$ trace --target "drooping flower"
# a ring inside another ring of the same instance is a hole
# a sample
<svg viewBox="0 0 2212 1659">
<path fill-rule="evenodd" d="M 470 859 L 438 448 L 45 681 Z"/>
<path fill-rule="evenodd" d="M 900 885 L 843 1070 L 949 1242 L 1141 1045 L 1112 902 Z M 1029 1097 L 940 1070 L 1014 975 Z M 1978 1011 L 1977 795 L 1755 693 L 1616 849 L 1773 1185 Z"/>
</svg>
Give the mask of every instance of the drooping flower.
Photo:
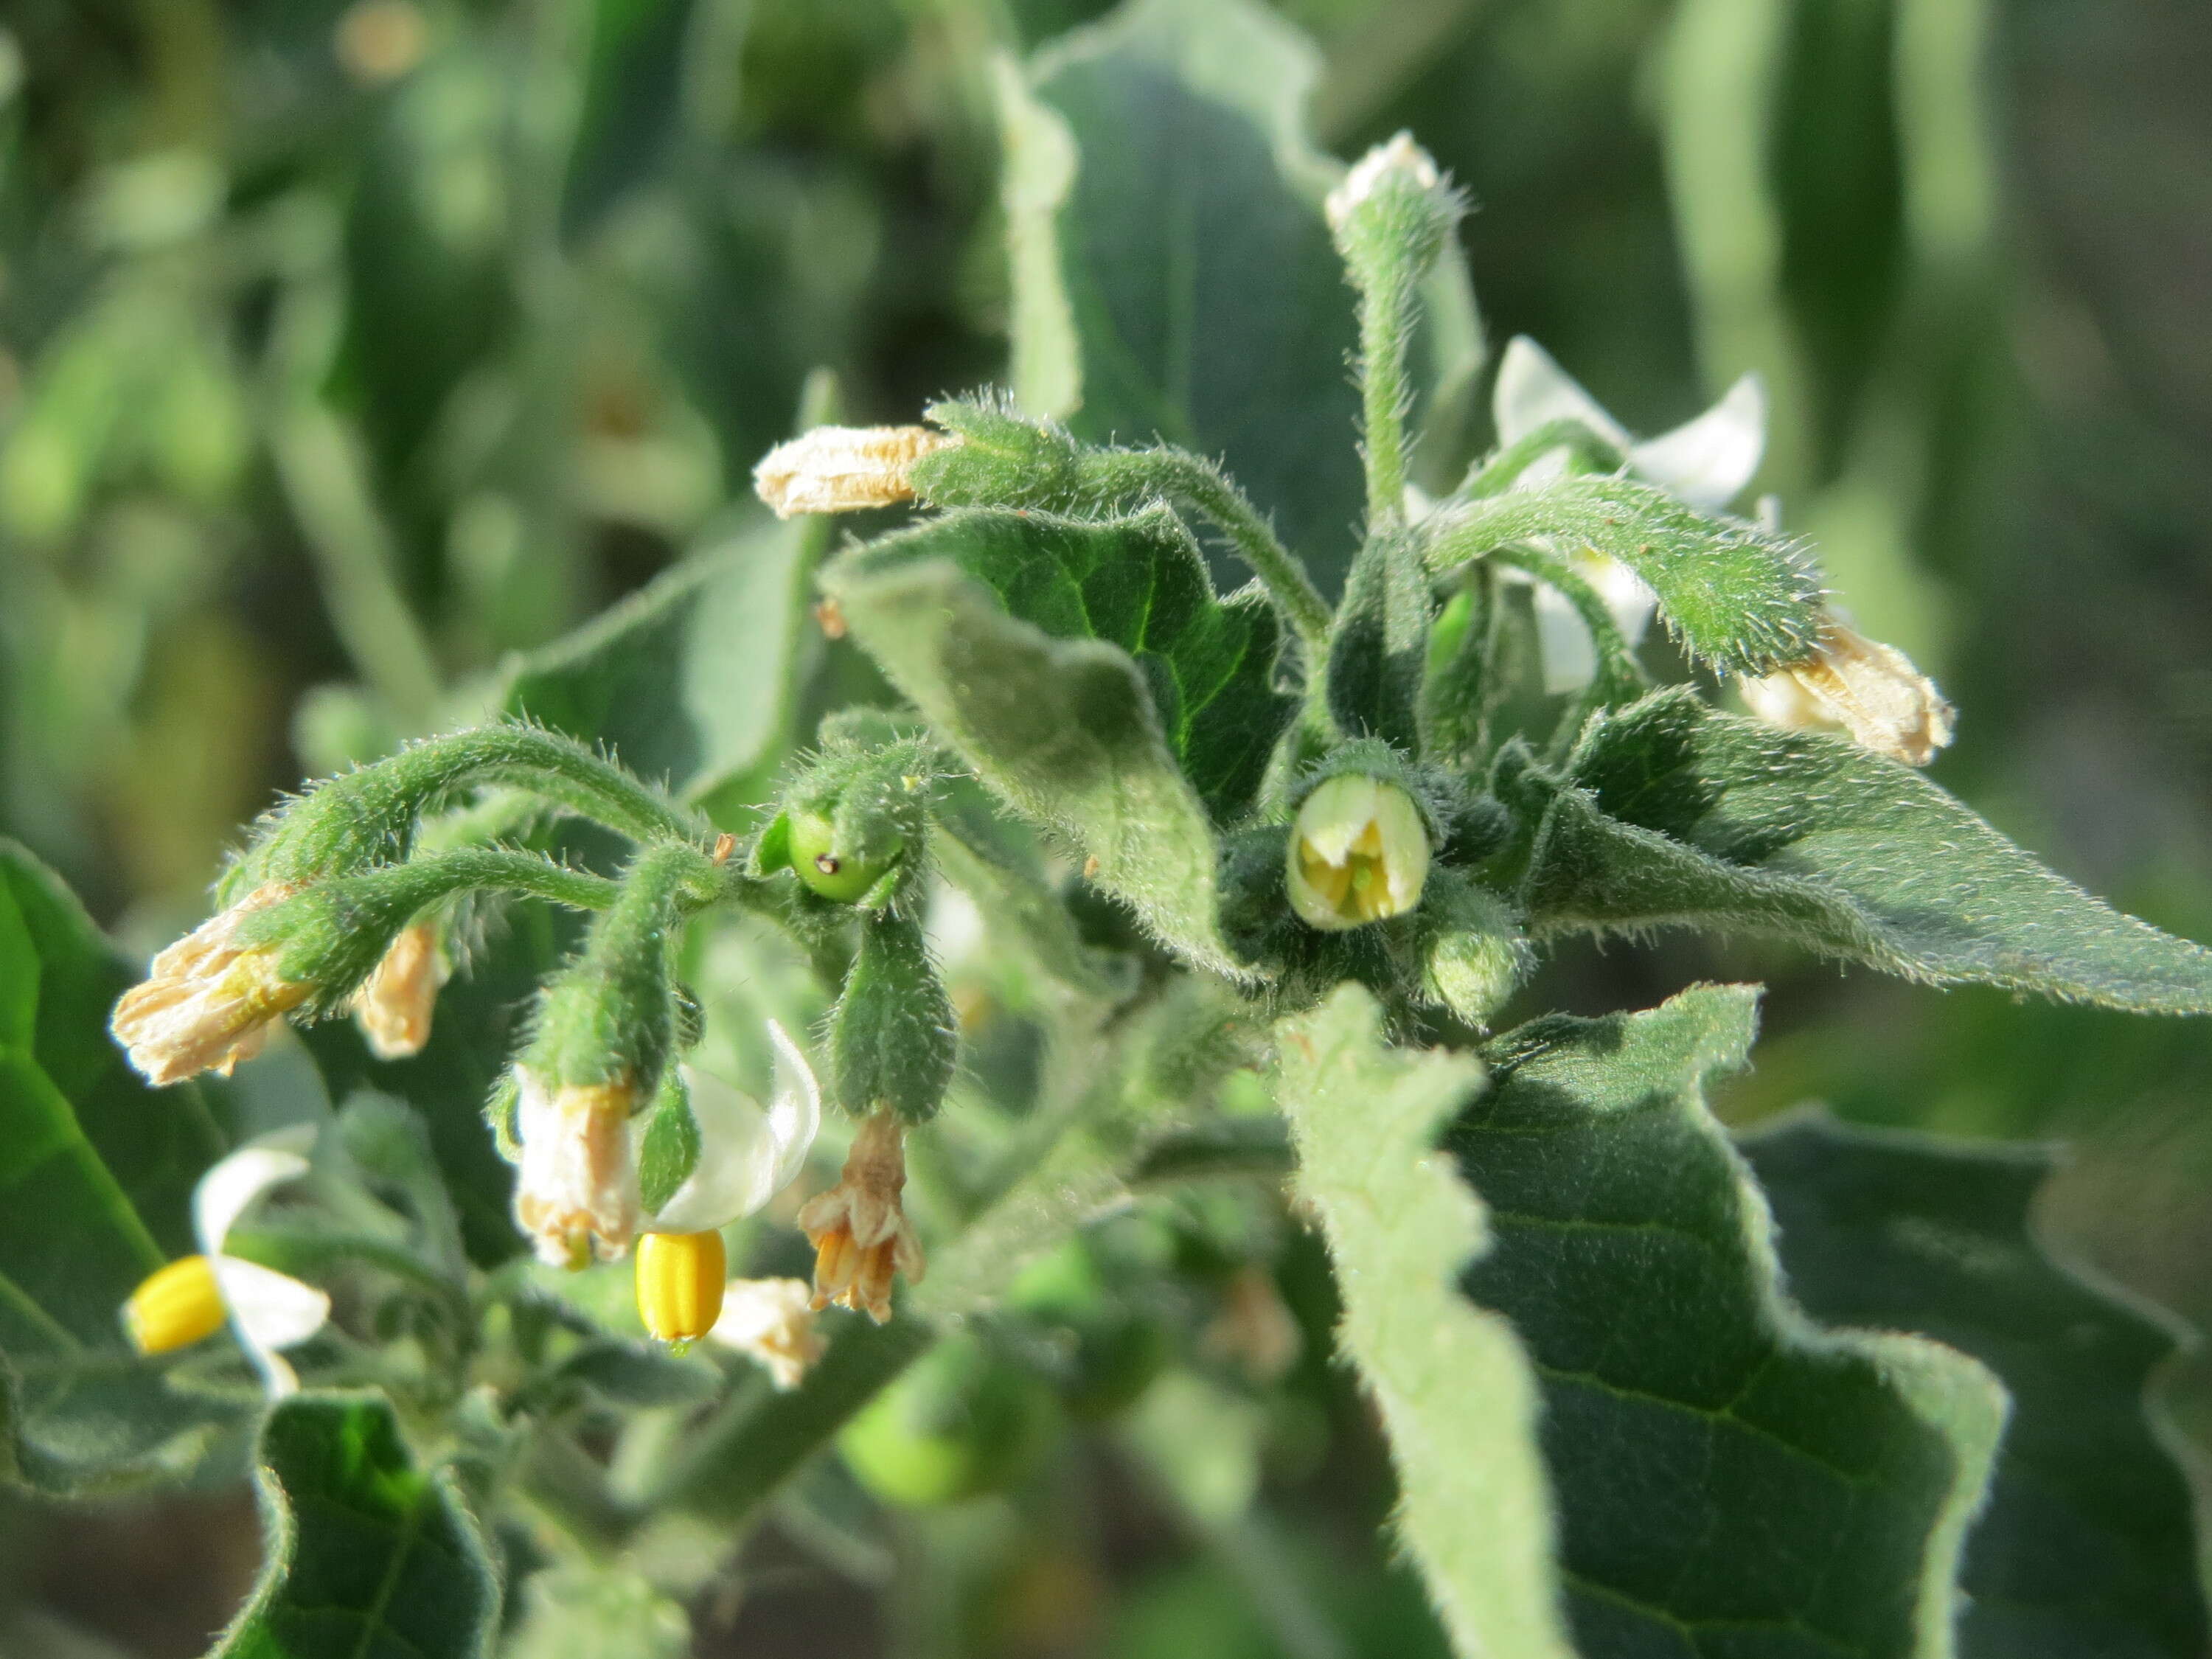
<svg viewBox="0 0 2212 1659">
<path fill-rule="evenodd" d="M 1705 413 L 1659 437 L 1638 442 L 1544 350 L 1526 337 L 1515 337 L 1503 353 L 1493 392 L 1493 416 L 1500 446 L 1510 446 L 1556 420 L 1577 420 L 1626 457 L 1630 471 L 1695 507 L 1716 511 L 1736 498 L 1756 471 L 1764 452 L 1766 400 L 1758 376 L 1746 374 Z M 1571 603 L 1547 585 L 1537 584 L 1533 596 L 1546 691 L 1556 695 L 1587 685 L 1597 670 L 1595 647 Z M 1619 561 L 1581 549 L 1564 548 L 1559 550 L 1605 604 L 1631 647 L 1641 641 L 1658 601 L 1648 585 Z M 1569 459 L 1564 448 L 1538 459 L 1519 476 L 1515 488 L 1537 489 L 1559 477 Z"/>
<path fill-rule="evenodd" d="M 817 1330 L 808 1284 L 797 1279 L 733 1279 L 726 1287 L 721 1314 L 709 1334 L 714 1341 L 748 1356 L 766 1369 L 775 1389 L 784 1392 L 796 1387 L 825 1347 Z"/>
<path fill-rule="evenodd" d="M 834 1303 L 866 1314 L 880 1325 L 890 1317 L 890 1291 L 895 1273 L 919 1283 L 927 1267 L 922 1247 L 901 1204 L 905 1176 L 902 1126 L 894 1112 L 882 1109 L 867 1119 L 855 1136 L 837 1185 L 806 1201 L 796 1220 L 817 1249 L 811 1305 L 817 1310 Z"/>
<path fill-rule="evenodd" d="M 947 434 L 921 425 L 858 428 L 828 426 L 816 428 L 772 449 L 754 469 L 757 494 L 782 519 L 802 514 L 834 514 L 896 504 L 912 499 L 911 469 L 922 457 L 956 441 Z"/>
<path fill-rule="evenodd" d="M 595 1251 L 602 1260 L 617 1259 L 628 1251 L 637 1231 L 640 1203 L 630 1124 L 637 1091 L 626 1082 L 549 1088 L 528 1066 L 517 1066 L 515 1126 L 520 1156 L 514 1205 L 515 1220 L 542 1261 L 554 1267 L 580 1267 Z"/>
<path fill-rule="evenodd" d="M 267 1267 L 223 1254 L 229 1233 L 241 1213 L 270 1188 L 307 1173 L 313 1127 L 294 1126 L 251 1140 L 211 1166 L 198 1182 L 193 1199 L 194 1229 L 203 1253 L 173 1261 L 148 1278 L 127 1301 L 121 1315 L 126 1333 L 138 1352 L 151 1355 L 173 1352 L 213 1334 L 227 1319 L 274 1399 L 298 1389 L 297 1375 L 280 1354 L 313 1336 L 327 1322 L 331 1300 L 325 1292 Z"/>
<path fill-rule="evenodd" d="M 419 1054 L 428 1042 L 436 998 L 450 971 L 436 923 L 417 921 L 400 931 L 354 998 L 351 1010 L 372 1053 L 381 1060 L 403 1059 Z"/>
<path fill-rule="evenodd" d="M 1289 902 L 1300 918 L 1316 929 L 1340 932 L 1403 914 L 1419 903 L 1431 858 L 1429 835 L 1420 810 L 1407 791 L 1392 782 L 1358 773 L 1342 773 L 1322 781 L 1301 805 L 1289 837 L 1285 873 Z"/>
<path fill-rule="evenodd" d="M 682 1100 L 696 1137 L 696 1160 L 681 1184 L 641 1223 L 635 1275 L 638 1305 L 649 1333 L 662 1340 L 684 1345 L 713 1329 L 722 1310 L 726 1261 L 720 1229 L 762 1208 L 796 1176 L 819 1127 L 820 1091 L 804 1053 L 778 1023 L 769 1021 L 766 1027 L 774 1049 L 774 1088 L 766 1105 L 709 1073 L 686 1066 L 681 1068 Z M 649 1127 L 643 1118 L 635 1123 L 634 1153 L 642 1164 Z"/>
<path fill-rule="evenodd" d="M 314 988 L 307 981 L 286 981 L 279 971 L 279 949 L 272 944 L 246 945 L 237 937 L 247 918 L 293 896 L 293 886 L 271 882 L 256 888 L 155 957 L 146 980 L 123 994 L 111 1016 L 111 1029 L 136 1068 L 158 1087 L 211 1070 L 227 1077 L 238 1062 L 258 1054 L 274 1022 L 307 999 Z"/>
<path fill-rule="evenodd" d="M 1740 687 L 1746 703 L 1759 718 L 1786 729 L 1833 730 L 1845 733 L 1862 747 L 1913 766 L 1924 766 L 1954 738 L 1956 712 L 1931 681 L 1895 647 L 1866 638 L 1831 613 L 1824 626 L 1815 655 L 1768 676 L 1745 679 Z"/>
</svg>

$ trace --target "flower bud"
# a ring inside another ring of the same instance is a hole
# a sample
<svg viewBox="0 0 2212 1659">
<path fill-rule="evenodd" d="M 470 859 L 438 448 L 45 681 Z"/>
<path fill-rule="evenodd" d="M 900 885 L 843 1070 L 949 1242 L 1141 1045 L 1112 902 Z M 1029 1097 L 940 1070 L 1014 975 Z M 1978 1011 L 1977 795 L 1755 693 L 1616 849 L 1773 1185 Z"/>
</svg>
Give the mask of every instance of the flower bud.
<svg viewBox="0 0 2212 1659">
<path fill-rule="evenodd" d="M 1311 927 L 1339 932 L 1404 914 L 1419 904 L 1430 868 L 1431 844 L 1424 815 L 1410 794 L 1396 784 L 1358 772 L 1345 772 L 1323 779 L 1298 810 L 1287 848 L 1286 884 L 1292 908 Z"/>
<path fill-rule="evenodd" d="M 628 1250 L 637 1229 L 640 1205 L 638 1182 L 632 1155 L 629 1119 L 636 1103 L 635 1089 L 625 1083 L 566 1085 L 553 1090 L 527 1066 L 517 1066 L 515 1126 L 521 1157 L 514 1202 L 516 1224 L 532 1241 L 538 1258 L 551 1267 L 582 1267 L 594 1249 L 602 1259 L 617 1259 Z"/>
<path fill-rule="evenodd" d="M 916 921 L 887 912 L 864 916 L 859 948 L 830 1019 L 829 1047 L 833 1092 L 845 1111 L 864 1116 L 888 1109 L 907 1124 L 921 1125 L 936 1115 L 950 1083 L 957 1058 L 957 1024 L 949 998 L 929 957 L 923 931 Z"/>
<path fill-rule="evenodd" d="M 1392 251 L 1410 260 L 1417 275 L 1431 262 L 1466 210 L 1462 196 L 1443 177 L 1431 155 L 1404 131 L 1370 149 L 1325 199 L 1325 213 L 1339 248 L 1358 274 L 1361 267 Z"/>
<path fill-rule="evenodd" d="M 1894 647 L 1866 638 L 1831 614 L 1824 625 L 1815 655 L 1772 674 L 1744 681 L 1740 690 L 1753 714 L 1784 729 L 1822 729 L 1844 732 L 1860 746 L 1911 766 L 1925 766 L 1954 737 L 1956 713 L 1934 684 Z"/>
<path fill-rule="evenodd" d="M 428 1043 L 436 995 L 450 973 L 437 925 L 419 921 L 403 928 L 353 999 L 352 1012 L 374 1057 L 386 1061 L 418 1054 Z"/>
<path fill-rule="evenodd" d="M 125 1332 L 134 1349 L 142 1355 L 163 1355 L 204 1340 L 221 1328 L 228 1316 L 211 1260 L 204 1255 L 191 1255 L 169 1263 L 146 1279 L 125 1302 L 122 1316 Z"/>
<path fill-rule="evenodd" d="M 237 1063 L 260 1052 L 274 1020 L 307 1000 L 315 987 L 307 980 L 287 980 L 280 971 L 280 949 L 270 942 L 250 943 L 241 936 L 251 917 L 292 896 L 293 888 L 273 882 L 256 888 L 155 958 L 146 981 L 123 994 L 111 1017 L 111 1029 L 127 1050 L 131 1062 L 155 1085 L 168 1085 L 210 1069 L 228 1076 Z"/>
<path fill-rule="evenodd" d="M 639 1237 L 635 1258 L 635 1278 L 638 1310 L 651 1336 L 683 1347 L 713 1330 L 722 1311 L 727 1267 L 724 1243 L 718 1230 L 684 1233 L 647 1231 Z"/>
<path fill-rule="evenodd" d="M 796 1388 L 823 1351 L 806 1282 L 794 1279 L 732 1279 L 726 1287 L 721 1316 L 709 1333 L 714 1341 L 746 1355 L 768 1370 L 773 1386 L 781 1392 Z"/>
<path fill-rule="evenodd" d="M 857 428 L 827 426 L 815 428 L 773 449 L 757 465 L 754 474 L 757 493 L 782 519 L 802 514 L 832 514 L 893 505 L 914 498 L 911 470 L 917 460 L 954 441 L 944 434 L 920 426 Z"/>
</svg>

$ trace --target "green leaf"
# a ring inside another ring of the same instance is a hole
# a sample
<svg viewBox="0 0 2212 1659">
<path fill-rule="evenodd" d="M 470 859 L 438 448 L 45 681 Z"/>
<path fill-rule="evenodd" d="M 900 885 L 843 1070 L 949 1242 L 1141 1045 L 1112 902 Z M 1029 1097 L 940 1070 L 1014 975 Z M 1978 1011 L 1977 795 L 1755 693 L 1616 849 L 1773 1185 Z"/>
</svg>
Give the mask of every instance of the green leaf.
<svg viewBox="0 0 2212 1659">
<path fill-rule="evenodd" d="M 2057 877 L 1919 773 L 1826 734 L 1785 732 L 1707 708 L 1687 690 L 1671 690 L 1592 723 L 1542 823 L 1526 879 L 1525 899 L 1536 930 L 1697 925 L 1781 933 L 1814 949 L 1926 982 L 1983 982 L 2147 1012 L 2212 1012 L 2212 953 L 2121 915 Z"/>
<path fill-rule="evenodd" d="M 1822 585 L 1814 567 L 1799 544 L 1746 521 L 1705 514 L 1656 487 L 1622 476 L 1569 477 L 1542 487 L 1450 504 L 1425 525 L 1431 567 L 1442 573 L 1492 550 L 1528 541 L 1553 543 L 1563 552 L 1583 549 L 1619 560 L 1656 592 L 1667 625 L 1692 653 L 1721 671 L 1760 675 L 1813 655 L 1825 615 Z"/>
<path fill-rule="evenodd" d="M 2051 1259 L 2035 1236 L 2029 1208 L 2055 1159 L 2043 1148 L 1971 1146 L 1913 1134 L 1857 1128 L 1813 1113 L 1796 1115 L 1741 1143 L 1775 1211 L 1782 1261 L 1796 1299 L 1821 1319 L 1924 1334 L 1978 1358 L 1999 1374 L 2015 1401 L 1987 1504 L 1967 1541 L 1960 1650 L 1971 1659 L 2100 1655 L 2196 1658 L 2207 1650 L 2208 1619 L 2195 1568 L 2190 1488 L 2144 1413 L 2148 1376 L 2179 1346 L 2171 1325 Z"/>
<path fill-rule="evenodd" d="M 368 1659 L 470 1659 L 484 1653 L 496 1627 L 501 1594 L 496 1566 L 449 1473 L 419 1469 L 401 1438 L 393 1407 L 377 1395 L 316 1394 L 295 1396 L 276 1406 L 263 1429 L 256 1474 L 266 1539 L 266 1558 L 256 1591 L 214 1651 L 213 1659 L 325 1659 L 337 1653 Z"/>
<path fill-rule="evenodd" d="M 793 702 L 820 646 L 807 616 L 812 571 L 825 535 L 818 523 L 797 522 L 753 527 L 688 559 L 569 635 L 511 661 L 501 697 L 502 710 L 611 750 L 632 771 L 694 801 L 738 779 L 773 771 L 788 744 Z"/>
<path fill-rule="evenodd" d="M 1061 417 L 1084 439 L 1141 443 L 1155 437 L 1223 460 L 1328 589 L 1337 585 L 1364 497 L 1355 442 L 1358 401 L 1342 368 L 1356 346 L 1351 299 L 1319 208 L 1336 167 L 1312 148 L 1301 123 L 1318 57 L 1303 36 L 1250 0 L 1132 0 L 1103 22 L 1073 33 L 1001 82 L 1017 393 L 1029 414 Z"/>
<path fill-rule="evenodd" d="M 1256 584 L 1224 600 L 1216 598 L 1199 547 L 1171 510 L 1157 508 L 1100 524 L 1009 511 L 958 511 L 875 543 L 840 566 L 872 574 L 934 558 L 946 559 L 997 593 L 1010 614 L 1060 640 L 1098 640 L 1125 650 L 1143 672 L 1168 744 L 1218 823 L 1230 824 L 1249 810 L 1276 740 L 1295 711 L 1296 699 L 1273 685 L 1281 633 L 1277 614 Z"/>
<path fill-rule="evenodd" d="M 1957 1572 L 1966 1530 L 1984 1494 L 2007 1409 L 2003 1388 L 1975 1360 L 1917 1336 L 1820 1329 L 1781 1294 L 1765 1205 L 1701 1096 L 1705 1079 L 1742 1066 L 1753 1034 L 1756 992 L 1747 987 L 1698 987 L 1650 1012 L 1595 1020 L 1552 1016 L 1507 1034 L 1489 1046 L 1493 1085 L 1446 1140 L 1489 1208 L 1497 1243 L 1464 1280 L 1475 1303 L 1514 1322 L 1544 1383 L 1540 1436 L 1558 1502 L 1560 1566 L 1578 1646 L 1588 1654 L 1948 1656 Z"/>
<path fill-rule="evenodd" d="M 204 1092 L 192 1082 L 154 1091 L 131 1070 L 106 1028 L 113 1000 L 137 977 L 57 878 L 15 842 L 0 841 L 0 1361 L 15 1382 L 12 1401 L 1 1389 L 0 1469 L 49 1489 L 119 1482 L 185 1457 L 191 1448 L 178 1439 L 214 1421 L 208 1407 L 168 1391 L 159 1371 L 135 1359 L 118 1323 L 121 1306 L 139 1282 L 170 1259 L 195 1250 L 188 1209 L 195 1180 L 224 1146 Z"/>
<path fill-rule="evenodd" d="M 1231 975 L 1240 973 L 1218 933 L 1215 910 L 1215 842 L 1205 810 L 1168 749 L 1144 676 L 1123 650 L 1095 640 L 1055 641 L 1035 626 L 1006 616 L 989 590 L 963 574 L 950 559 L 927 559 L 878 571 L 842 560 L 823 573 L 823 588 L 841 609 L 851 634 L 991 789 L 1032 820 L 1067 837 L 1096 864 L 1090 878 L 1129 906 L 1152 933 L 1199 965 Z"/>
<path fill-rule="evenodd" d="M 1469 1305 L 1455 1289 L 1458 1273 L 1492 1246 L 1484 1206 L 1433 1153 L 1438 1133 L 1481 1084 L 1482 1068 L 1470 1056 L 1393 1050 L 1383 1042 L 1380 1007 L 1365 990 L 1346 984 L 1317 1011 L 1282 1028 L 1281 1099 L 1298 1150 L 1297 1192 L 1321 1216 L 1346 1307 L 1339 1339 L 1379 1407 L 1401 1486 L 1401 1530 L 1460 1653 L 1510 1659 L 1572 1653 L 1562 1626 L 1551 1548 L 1555 1527 L 1536 1437 L 1537 1389 L 1526 1352 L 1506 1320 Z"/>
</svg>

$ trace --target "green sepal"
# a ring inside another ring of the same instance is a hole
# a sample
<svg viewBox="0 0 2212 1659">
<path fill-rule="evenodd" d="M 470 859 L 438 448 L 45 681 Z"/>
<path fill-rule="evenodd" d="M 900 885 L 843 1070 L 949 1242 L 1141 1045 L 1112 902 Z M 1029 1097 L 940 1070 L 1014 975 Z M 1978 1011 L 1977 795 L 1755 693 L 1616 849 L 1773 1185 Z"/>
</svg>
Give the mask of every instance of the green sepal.
<svg viewBox="0 0 2212 1659">
<path fill-rule="evenodd" d="M 845 1110 L 861 1118 L 887 1108 L 909 1126 L 927 1123 L 939 1109 L 952 1075 L 957 1051 L 957 1030 L 951 1005 L 930 960 L 920 922 L 890 911 L 863 915 L 858 951 L 830 1018 L 830 1053 L 832 1093 Z"/>
<path fill-rule="evenodd" d="M 962 441 L 923 456 L 910 470 L 909 480 L 921 501 L 937 507 L 1000 507 L 1027 508 L 1084 517 L 1110 507 L 1085 477 L 1083 449 L 1066 429 L 1055 422 L 1032 420 L 1021 415 L 1008 395 L 986 390 L 963 398 L 942 400 L 927 406 L 925 417 Z"/>
<path fill-rule="evenodd" d="M 1427 928 L 1421 986 L 1425 996 L 1478 1030 L 1487 1030 L 1498 1011 L 1533 971 L 1534 957 L 1516 910 L 1507 900 L 1452 869 L 1432 868 L 1421 908 Z"/>
<path fill-rule="evenodd" d="M 755 842 L 748 864 L 750 873 L 763 877 L 792 867 L 789 813 L 779 811 L 761 830 Z"/>
<path fill-rule="evenodd" d="M 689 1092 L 678 1069 L 672 1066 L 665 1071 L 640 1142 L 637 1164 L 641 1204 L 647 1215 L 659 1212 L 696 1170 L 702 1152 L 702 1133 L 690 1104 Z"/>
<path fill-rule="evenodd" d="M 1330 713 L 1349 735 L 1380 738 L 1417 752 L 1419 742 L 1421 693 L 1436 608 L 1419 544 L 1413 535 L 1392 521 L 1375 526 L 1352 567 L 1328 647 L 1325 684 Z"/>
</svg>

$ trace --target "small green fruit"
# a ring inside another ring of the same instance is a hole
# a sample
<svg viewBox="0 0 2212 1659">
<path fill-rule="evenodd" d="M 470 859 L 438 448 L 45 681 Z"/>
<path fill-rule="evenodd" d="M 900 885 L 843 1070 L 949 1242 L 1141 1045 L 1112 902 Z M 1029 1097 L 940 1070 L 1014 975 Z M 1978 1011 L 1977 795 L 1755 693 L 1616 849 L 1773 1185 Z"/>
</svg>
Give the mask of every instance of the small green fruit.
<svg viewBox="0 0 2212 1659">
<path fill-rule="evenodd" d="M 790 862 L 802 881 L 817 895 L 836 902 L 855 903 L 876 884 L 896 860 L 897 848 L 890 856 L 870 861 L 840 856 L 833 851 L 836 833 L 830 817 L 812 812 L 793 811 L 788 817 Z"/>
</svg>

